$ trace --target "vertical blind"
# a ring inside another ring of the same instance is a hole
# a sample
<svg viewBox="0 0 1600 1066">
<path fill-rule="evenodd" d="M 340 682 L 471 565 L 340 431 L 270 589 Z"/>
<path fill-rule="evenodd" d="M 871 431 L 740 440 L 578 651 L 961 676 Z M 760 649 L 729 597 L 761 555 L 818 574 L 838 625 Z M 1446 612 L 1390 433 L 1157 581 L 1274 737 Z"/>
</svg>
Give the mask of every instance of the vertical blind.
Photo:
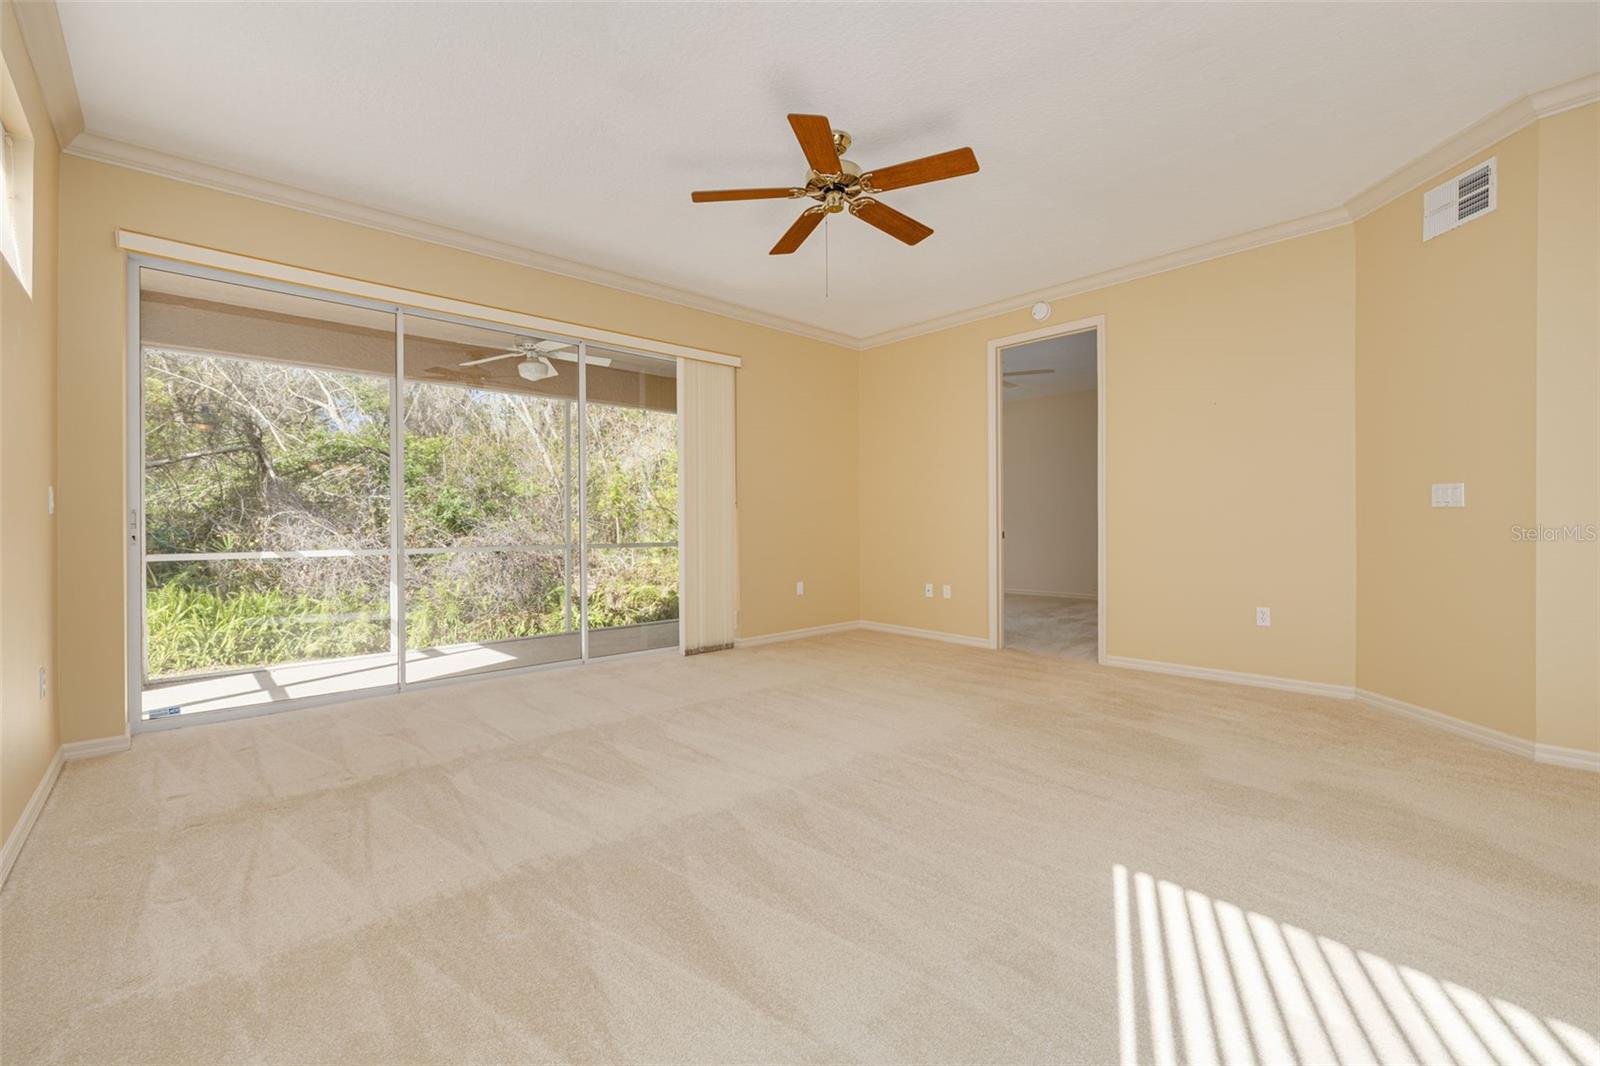
<svg viewBox="0 0 1600 1066">
<path fill-rule="evenodd" d="M 735 379 L 733 367 L 695 360 L 679 359 L 680 506 L 680 594 L 683 649 L 687 655 L 732 647 L 735 638 L 737 599 L 737 535 L 735 481 Z"/>
</svg>

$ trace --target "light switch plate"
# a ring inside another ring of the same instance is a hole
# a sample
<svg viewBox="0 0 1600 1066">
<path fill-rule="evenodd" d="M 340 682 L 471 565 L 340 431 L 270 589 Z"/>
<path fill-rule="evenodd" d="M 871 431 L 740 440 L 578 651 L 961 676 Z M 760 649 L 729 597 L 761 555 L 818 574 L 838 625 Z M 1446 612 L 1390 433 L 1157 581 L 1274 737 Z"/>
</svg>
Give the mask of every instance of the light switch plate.
<svg viewBox="0 0 1600 1066">
<path fill-rule="evenodd" d="M 934 587 L 932 583 L 925 583 L 924 588 L 924 594 L 925 598 L 932 598 L 934 594 Z"/>
<path fill-rule="evenodd" d="M 804 580 L 796 581 L 795 596 L 805 596 L 805 589 Z"/>
<path fill-rule="evenodd" d="M 1267 627 L 1271 625 L 1271 609 L 1268 607 L 1256 607 L 1256 626 Z"/>
<path fill-rule="evenodd" d="M 942 588 L 943 598 L 948 600 L 952 598 L 952 590 L 951 585 L 945 584 Z"/>
<path fill-rule="evenodd" d="M 1431 486 L 1431 506 L 1435 508 L 1461 508 L 1465 507 L 1464 490 L 1464 483 L 1436 483 Z"/>
</svg>

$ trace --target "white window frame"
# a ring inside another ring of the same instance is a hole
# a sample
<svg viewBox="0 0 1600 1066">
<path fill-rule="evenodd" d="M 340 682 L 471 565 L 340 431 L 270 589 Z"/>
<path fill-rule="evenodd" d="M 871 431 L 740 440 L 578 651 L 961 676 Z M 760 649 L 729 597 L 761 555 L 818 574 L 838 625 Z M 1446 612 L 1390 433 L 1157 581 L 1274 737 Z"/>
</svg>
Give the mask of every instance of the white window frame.
<svg viewBox="0 0 1600 1066">
<path fill-rule="evenodd" d="M 8 71 L 0 64 L 0 255 L 30 297 L 33 289 L 33 257 L 34 147 L 30 128 Z"/>
<path fill-rule="evenodd" d="M 683 652 L 681 617 L 678 646 L 591 656 L 587 618 L 589 545 L 586 488 L 587 338 L 539 330 L 540 334 L 578 346 L 578 396 L 572 412 L 577 424 L 577 576 L 579 656 L 573 659 L 417 681 L 407 680 L 404 596 L 407 556 L 445 551 L 532 550 L 547 546 L 537 544 L 408 549 L 404 543 L 404 351 L 406 314 L 481 328 L 512 329 L 503 312 L 481 318 L 292 283 L 145 254 L 127 256 L 127 404 L 126 538 L 127 720 L 130 733 L 150 732 L 275 713 L 289 710 L 533 672 Z M 144 375 L 140 320 L 140 272 L 144 268 L 329 302 L 361 307 L 395 315 L 395 369 L 390 381 L 390 542 L 388 548 L 293 552 L 187 553 L 176 558 L 256 558 L 389 555 L 391 640 L 396 658 L 396 683 L 145 720 L 142 711 L 148 643 L 144 567 L 148 561 L 166 561 L 166 555 L 146 555 L 144 497 Z M 685 358 L 606 342 L 605 349 L 660 361 Z M 680 548 L 676 541 L 610 545 L 606 548 Z M 554 550 L 571 546 L 547 545 Z"/>
</svg>

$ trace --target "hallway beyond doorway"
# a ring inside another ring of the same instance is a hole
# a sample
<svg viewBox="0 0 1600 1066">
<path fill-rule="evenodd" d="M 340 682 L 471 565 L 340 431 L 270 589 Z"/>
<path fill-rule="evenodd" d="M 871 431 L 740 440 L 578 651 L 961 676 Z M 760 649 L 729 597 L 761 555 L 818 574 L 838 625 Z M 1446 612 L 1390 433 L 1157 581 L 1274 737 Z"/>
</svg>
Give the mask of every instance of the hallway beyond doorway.
<svg viewBox="0 0 1600 1066">
<path fill-rule="evenodd" d="M 1098 605 L 1096 600 L 1090 599 L 1017 594 L 1008 592 L 1004 596 L 1005 616 L 1004 621 L 1005 645 L 1008 649 L 1093 662 L 1097 660 L 1098 637 L 1097 628 Z"/>
</svg>

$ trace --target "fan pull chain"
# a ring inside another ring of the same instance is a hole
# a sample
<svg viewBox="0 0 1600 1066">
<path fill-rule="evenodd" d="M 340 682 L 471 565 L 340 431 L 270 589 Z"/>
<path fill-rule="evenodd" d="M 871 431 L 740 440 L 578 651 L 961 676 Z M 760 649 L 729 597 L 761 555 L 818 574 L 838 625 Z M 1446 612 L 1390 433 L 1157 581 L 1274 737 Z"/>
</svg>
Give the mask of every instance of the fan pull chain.
<svg viewBox="0 0 1600 1066">
<path fill-rule="evenodd" d="M 830 217 L 825 216 L 824 221 L 825 274 L 825 300 L 830 297 L 831 252 L 829 238 L 829 233 L 831 229 L 831 221 Z"/>
</svg>

